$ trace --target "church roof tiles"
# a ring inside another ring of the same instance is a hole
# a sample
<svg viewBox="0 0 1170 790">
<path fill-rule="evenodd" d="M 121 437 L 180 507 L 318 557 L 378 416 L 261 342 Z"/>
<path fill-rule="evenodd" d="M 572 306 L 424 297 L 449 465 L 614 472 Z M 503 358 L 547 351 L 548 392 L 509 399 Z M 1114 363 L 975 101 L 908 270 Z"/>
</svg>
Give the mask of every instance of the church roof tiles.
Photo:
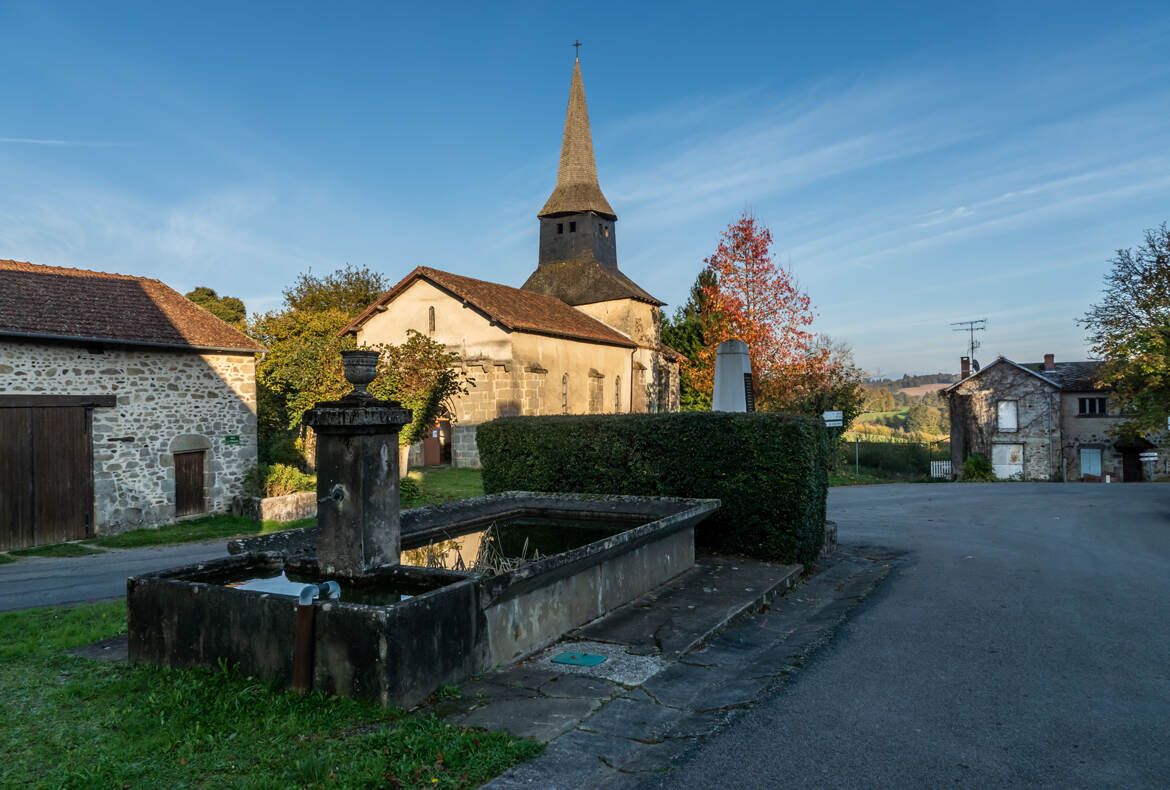
<svg viewBox="0 0 1170 790">
<path fill-rule="evenodd" d="M 637 344 L 620 332 L 555 298 L 514 288 L 504 285 L 453 274 L 428 267 L 417 267 L 389 291 L 371 305 L 343 330 L 342 334 L 355 332 L 383 307 L 391 302 L 417 280 L 423 279 L 446 291 L 456 298 L 477 309 L 505 329 L 636 349 Z"/>
</svg>

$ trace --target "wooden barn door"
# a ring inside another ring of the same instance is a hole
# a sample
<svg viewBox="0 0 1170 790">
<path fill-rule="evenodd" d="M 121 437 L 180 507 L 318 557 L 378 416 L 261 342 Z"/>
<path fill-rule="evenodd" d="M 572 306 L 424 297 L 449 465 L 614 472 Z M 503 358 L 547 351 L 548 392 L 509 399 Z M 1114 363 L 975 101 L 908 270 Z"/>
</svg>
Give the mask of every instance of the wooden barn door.
<svg viewBox="0 0 1170 790">
<path fill-rule="evenodd" d="M 84 407 L 27 407 L 0 408 L 0 550 L 5 550 L 92 537 L 93 491 L 91 428 L 91 411 Z"/>
<path fill-rule="evenodd" d="M 175 453 L 174 457 L 176 501 L 176 517 L 205 513 L 206 509 L 204 497 L 204 451 L 198 451 Z"/>
</svg>

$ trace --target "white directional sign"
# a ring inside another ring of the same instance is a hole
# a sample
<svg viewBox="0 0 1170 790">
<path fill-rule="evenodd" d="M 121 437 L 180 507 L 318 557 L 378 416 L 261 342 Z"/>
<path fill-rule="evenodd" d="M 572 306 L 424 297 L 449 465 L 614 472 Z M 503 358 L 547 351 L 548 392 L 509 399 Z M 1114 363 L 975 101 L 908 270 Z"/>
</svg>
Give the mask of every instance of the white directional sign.
<svg viewBox="0 0 1170 790">
<path fill-rule="evenodd" d="M 1150 451 L 1148 452 L 1143 452 L 1138 455 L 1141 461 L 1158 461 L 1158 453 L 1155 451 Z"/>
<path fill-rule="evenodd" d="M 843 420 L 843 411 L 837 410 L 828 410 L 823 412 L 822 417 L 826 422 L 834 420 Z"/>
<path fill-rule="evenodd" d="M 826 420 L 825 423 L 826 427 L 843 427 L 843 420 Z"/>
</svg>

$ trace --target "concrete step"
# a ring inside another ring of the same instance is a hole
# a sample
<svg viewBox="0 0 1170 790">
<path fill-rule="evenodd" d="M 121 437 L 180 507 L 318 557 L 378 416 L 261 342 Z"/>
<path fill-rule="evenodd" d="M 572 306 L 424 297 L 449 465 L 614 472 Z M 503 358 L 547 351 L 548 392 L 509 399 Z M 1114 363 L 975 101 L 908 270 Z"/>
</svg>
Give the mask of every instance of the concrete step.
<svg viewBox="0 0 1170 790">
<path fill-rule="evenodd" d="M 568 634 L 566 640 L 604 642 L 625 646 L 630 655 L 656 656 L 669 662 L 698 647 L 742 616 L 753 612 L 787 590 L 797 581 L 802 570 L 802 565 L 782 565 L 741 558 L 707 555 L 699 555 L 694 568 L 661 587 Z"/>
</svg>

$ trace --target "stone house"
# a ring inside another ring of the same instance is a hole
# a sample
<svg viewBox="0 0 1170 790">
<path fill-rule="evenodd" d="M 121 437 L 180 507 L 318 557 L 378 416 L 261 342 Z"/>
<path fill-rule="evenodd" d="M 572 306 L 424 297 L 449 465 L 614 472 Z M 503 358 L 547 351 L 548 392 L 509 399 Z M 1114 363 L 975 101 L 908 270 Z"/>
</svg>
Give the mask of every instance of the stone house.
<svg viewBox="0 0 1170 790">
<path fill-rule="evenodd" d="M 1162 454 L 1154 464 L 1143 464 L 1138 454 L 1155 447 L 1148 441 L 1127 442 L 1109 432 L 1124 420 L 1117 405 L 1110 402 L 1110 391 L 1093 386 L 1101 362 L 1056 362 L 1053 354 L 1046 354 L 1042 363 L 1017 363 L 1001 356 L 995 362 L 972 374 L 968 357 L 961 358 L 961 379 L 943 391 L 949 400 L 952 467 L 956 475 L 969 455 L 978 452 L 991 460 L 997 477 L 1030 480 L 1099 481 L 1141 481 L 1149 473 L 1166 473 L 1168 454 Z"/>
<path fill-rule="evenodd" d="M 556 187 L 537 217 L 540 224 L 538 266 L 521 288 L 473 279 L 427 267 L 417 267 L 344 329 L 364 345 L 404 343 L 410 328 L 428 335 L 456 352 L 476 384 L 470 394 L 457 400 L 450 436 L 435 437 L 450 442 L 450 459 L 456 466 L 479 466 L 475 427 L 497 416 L 678 411 L 680 355 L 660 342 L 661 302 L 630 280 L 617 266 L 616 215 L 599 187 L 579 61 L 574 66 Z"/>
<path fill-rule="evenodd" d="M 242 493 L 244 475 L 257 461 L 256 428 L 255 354 L 263 350 L 256 342 L 154 279 L 0 260 L 0 550 L 117 533 L 129 529 L 170 523 L 180 518 L 229 510 L 232 497 Z"/>
</svg>

